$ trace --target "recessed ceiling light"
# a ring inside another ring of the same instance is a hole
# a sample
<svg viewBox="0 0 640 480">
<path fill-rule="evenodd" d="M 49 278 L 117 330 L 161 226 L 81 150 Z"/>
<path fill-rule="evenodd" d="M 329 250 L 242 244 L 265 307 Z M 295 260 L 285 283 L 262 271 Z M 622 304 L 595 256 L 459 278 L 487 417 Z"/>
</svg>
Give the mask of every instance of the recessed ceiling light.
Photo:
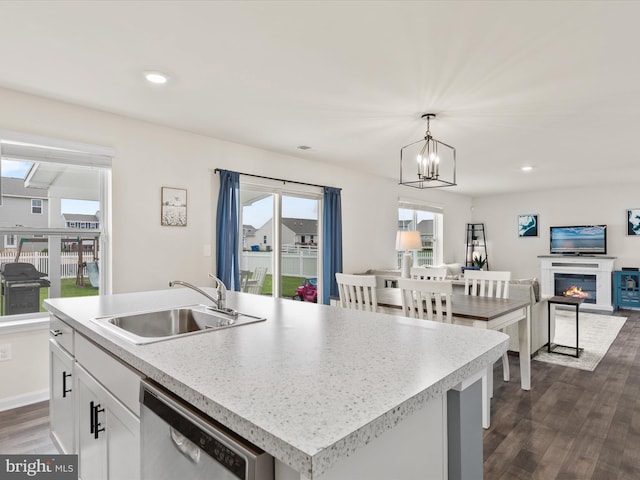
<svg viewBox="0 0 640 480">
<path fill-rule="evenodd" d="M 147 81 L 154 84 L 161 85 L 168 83 L 169 78 L 166 74 L 156 71 L 148 71 L 143 73 Z"/>
<path fill-rule="evenodd" d="M 533 170 L 533 167 L 531 166 L 525 166 L 521 167 L 521 169 L 523 172 L 528 172 Z"/>
<path fill-rule="evenodd" d="M 297 148 L 301 150 L 308 150 L 312 148 L 311 146 L 302 145 L 297 147 Z"/>
</svg>

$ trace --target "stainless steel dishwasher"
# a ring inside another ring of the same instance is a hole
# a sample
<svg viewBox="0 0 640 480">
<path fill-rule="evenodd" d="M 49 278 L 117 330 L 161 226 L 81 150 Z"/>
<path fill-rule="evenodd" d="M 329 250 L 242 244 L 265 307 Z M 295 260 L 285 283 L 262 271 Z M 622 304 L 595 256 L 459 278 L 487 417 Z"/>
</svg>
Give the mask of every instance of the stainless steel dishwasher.
<svg viewBox="0 0 640 480">
<path fill-rule="evenodd" d="M 148 381 L 142 381 L 141 386 L 141 460 L 143 480 L 181 479 L 196 480 L 274 480 L 274 462 L 272 457 L 247 441 L 240 438 L 160 387 Z"/>
</svg>

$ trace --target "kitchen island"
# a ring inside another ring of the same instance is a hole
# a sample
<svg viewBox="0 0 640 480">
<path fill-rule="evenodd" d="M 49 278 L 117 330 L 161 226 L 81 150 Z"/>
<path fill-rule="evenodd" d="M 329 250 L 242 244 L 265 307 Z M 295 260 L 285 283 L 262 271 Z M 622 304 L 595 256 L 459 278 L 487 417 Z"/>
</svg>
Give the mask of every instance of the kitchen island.
<svg viewBox="0 0 640 480">
<path fill-rule="evenodd" d="M 189 289 L 166 290 L 105 296 L 46 300 L 48 311 L 109 353 L 276 458 L 276 480 L 362 478 L 446 478 L 452 452 L 447 452 L 447 437 L 456 437 L 451 431 L 451 405 L 447 406 L 448 392 L 462 392 L 508 349 L 508 337 L 502 333 L 380 314 L 368 313 L 256 295 L 228 292 L 228 306 L 247 314 L 266 317 L 267 321 L 216 331 L 209 331 L 156 343 L 136 346 L 91 320 L 98 317 L 205 303 L 203 296 Z M 481 395 L 478 391 L 470 398 L 480 416 Z M 480 421 L 475 442 L 482 448 Z M 383 466 L 392 465 L 393 477 Z"/>
</svg>

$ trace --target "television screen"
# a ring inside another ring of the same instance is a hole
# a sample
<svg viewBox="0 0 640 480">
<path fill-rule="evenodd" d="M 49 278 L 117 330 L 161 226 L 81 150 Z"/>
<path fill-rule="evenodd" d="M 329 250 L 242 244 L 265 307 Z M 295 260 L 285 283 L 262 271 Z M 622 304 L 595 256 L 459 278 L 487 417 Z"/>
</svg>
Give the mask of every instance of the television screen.
<svg viewBox="0 0 640 480">
<path fill-rule="evenodd" d="M 584 254 L 606 254 L 606 225 L 595 225 L 591 226 L 580 226 L 550 227 L 550 253 L 555 254 L 571 254 L 575 255 Z"/>
</svg>

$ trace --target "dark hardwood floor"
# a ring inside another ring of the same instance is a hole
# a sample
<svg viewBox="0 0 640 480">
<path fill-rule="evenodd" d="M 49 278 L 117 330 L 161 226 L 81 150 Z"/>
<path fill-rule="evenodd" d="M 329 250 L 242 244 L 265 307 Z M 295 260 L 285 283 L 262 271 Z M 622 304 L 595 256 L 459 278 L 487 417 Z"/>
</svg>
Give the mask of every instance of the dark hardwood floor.
<svg viewBox="0 0 640 480">
<path fill-rule="evenodd" d="M 512 378 L 510 382 L 502 382 L 502 368 L 499 362 L 494 369 L 494 397 L 492 401 L 492 427 L 484 432 L 484 468 L 486 480 L 548 479 L 569 480 L 640 479 L 640 312 L 623 310 L 616 314 L 628 318 L 620 333 L 594 372 L 583 371 L 532 360 L 532 390 L 527 392 L 520 390 L 519 363 L 517 357 L 510 356 Z"/>
<path fill-rule="evenodd" d="M 492 425 L 484 434 L 484 462 L 485 480 L 553 479 L 562 480 L 636 480 L 640 479 L 640 312 L 624 310 L 617 314 L 629 318 L 605 357 L 593 373 L 535 361 L 532 362 L 532 391 L 526 392 L 520 389 L 518 356 L 510 356 L 512 377 L 510 382 L 502 382 L 502 368 L 499 361 L 494 370 L 494 398 L 492 402 Z M 57 453 L 48 434 L 48 403 L 44 402 L 0 413 L 0 453 Z"/>
</svg>

